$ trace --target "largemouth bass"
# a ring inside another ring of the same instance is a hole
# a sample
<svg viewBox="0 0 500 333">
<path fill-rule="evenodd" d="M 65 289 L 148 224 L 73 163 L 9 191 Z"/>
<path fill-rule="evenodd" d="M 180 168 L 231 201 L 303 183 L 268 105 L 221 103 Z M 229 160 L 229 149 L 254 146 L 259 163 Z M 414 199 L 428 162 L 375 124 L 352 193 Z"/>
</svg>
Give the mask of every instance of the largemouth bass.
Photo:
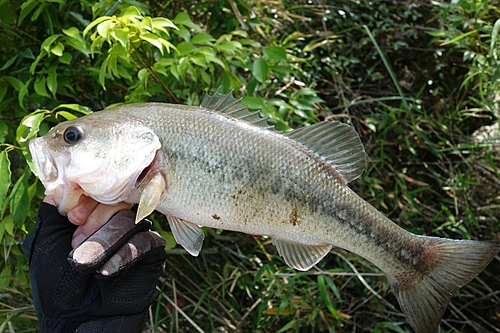
<svg viewBox="0 0 500 333">
<path fill-rule="evenodd" d="M 203 226 L 269 236 L 286 263 L 297 270 L 309 270 L 336 246 L 353 252 L 376 264 L 387 276 L 402 310 L 411 326 L 419 333 L 434 332 L 454 292 L 479 274 L 500 250 L 499 244 L 491 242 L 455 240 L 415 235 L 396 225 L 346 186 L 365 170 L 365 153 L 358 134 L 348 125 L 336 121 L 319 123 L 284 134 L 273 130 L 264 119 L 251 112 L 230 94 L 216 93 L 212 96 L 207 94 L 200 107 L 155 103 L 125 105 L 59 124 L 44 136 L 30 141 L 30 148 L 39 177 L 62 214 L 74 207 L 83 193 L 102 203 L 113 204 L 123 201 L 139 203 L 138 220 L 156 210 L 166 215 L 175 238 L 191 255 L 198 255 L 204 239 Z"/>
</svg>

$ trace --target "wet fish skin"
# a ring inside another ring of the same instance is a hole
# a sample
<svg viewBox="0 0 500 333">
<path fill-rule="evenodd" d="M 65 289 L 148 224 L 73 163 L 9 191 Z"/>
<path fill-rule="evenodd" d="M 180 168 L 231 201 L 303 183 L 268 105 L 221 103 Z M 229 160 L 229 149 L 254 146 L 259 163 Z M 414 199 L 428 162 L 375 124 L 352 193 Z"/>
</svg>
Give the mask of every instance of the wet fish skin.
<svg viewBox="0 0 500 333">
<path fill-rule="evenodd" d="M 176 240 L 192 254 L 197 255 L 203 242 L 203 232 L 198 225 L 270 236 L 286 263 L 297 269 L 307 270 L 328 254 L 333 245 L 359 254 L 379 267 L 387 276 L 403 311 L 416 332 L 434 332 L 453 293 L 476 276 L 500 250 L 499 244 L 489 242 L 461 241 L 414 235 L 399 227 L 348 188 L 347 183 L 358 176 L 365 168 L 364 150 L 356 133 L 347 125 L 336 122 L 321 123 L 283 135 L 268 129 L 262 120 L 250 113 L 230 96 L 217 93 L 204 101 L 201 107 L 151 103 L 125 106 L 92 114 L 57 126 L 44 137 L 33 140 L 30 146 L 40 178 L 64 214 L 82 193 L 109 204 L 124 200 L 135 203 L 146 202 L 142 215 L 148 215 L 153 207 L 167 216 Z M 82 138 L 75 143 L 69 143 L 64 139 L 69 129 L 76 129 Z M 110 147 L 103 153 L 103 145 Z"/>
</svg>

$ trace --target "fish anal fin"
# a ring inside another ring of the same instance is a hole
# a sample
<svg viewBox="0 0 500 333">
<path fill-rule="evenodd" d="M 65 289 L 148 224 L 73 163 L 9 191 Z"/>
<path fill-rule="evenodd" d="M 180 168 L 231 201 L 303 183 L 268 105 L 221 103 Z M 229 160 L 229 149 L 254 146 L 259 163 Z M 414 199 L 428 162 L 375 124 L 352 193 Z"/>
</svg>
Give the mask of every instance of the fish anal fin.
<svg viewBox="0 0 500 333">
<path fill-rule="evenodd" d="M 241 99 L 235 99 L 232 94 L 233 90 L 230 91 L 226 94 L 219 93 L 220 86 L 213 95 L 207 93 L 204 97 L 200 106 L 209 110 L 218 112 L 229 116 L 235 119 L 239 119 L 259 127 L 262 127 L 274 131 L 274 127 L 268 124 L 267 117 L 260 117 L 260 111 L 250 111 L 247 106 L 242 104 Z"/>
<path fill-rule="evenodd" d="M 136 218 L 136 224 L 154 211 L 158 204 L 162 194 L 166 188 L 166 183 L 165 179 L 161 173 L 157 172 L 149 181 L 144 187 L 140 199 L 137 211 Z"/>
<path fill-rule="evenodd" d="M 406 318 L 415 331 L 421 333 L 434 333 L 439 324 L 449 302 L 456 291 L 473 279 L 482 271 L 500 250 L 500 244 L 488 242 L 444 239 L 433 237 L 418 236 L 426 239 L 435 254 L 433 261 L 425 264 L 428 268 L 422 268 L 423 272 L 417 271 L 412 275 L 404 274 L 397 276 L 386 273 L 394 293 Z"/>
<path fill-rule="evenodd" d="M 303 271 L 308 270 L 316 264 L 329 253 L 332 247 L 331 245 L 307 245 L 286 241 L 273 238 L 273 243 L 277 249 L 279 254 L 289 266 L 298 270 Z"/>
<path fill-rule="evenodd" d="M 300 128 L 284 134 L 289 138 L 299 142 L 317 154 L 336 169 L 345 178 L 346 182 L 350 182 L 360 176 L 366 168 L 366 154 L 363 145 L 357 132 L 350 125 L 336 121 L 325 121 L 308 126 Z"/>
<path fill-rule="evenodd" d="M 199 253 L 202 247 L 205 235 L 201 227 L 195 224 L 186 221 L 171 215 L 166 215 L 167 219 L 171 228 L 173 235 L 178 244 L 184 247 L 185 250 L 193 256 L 198 256 Z"/>
</svg>

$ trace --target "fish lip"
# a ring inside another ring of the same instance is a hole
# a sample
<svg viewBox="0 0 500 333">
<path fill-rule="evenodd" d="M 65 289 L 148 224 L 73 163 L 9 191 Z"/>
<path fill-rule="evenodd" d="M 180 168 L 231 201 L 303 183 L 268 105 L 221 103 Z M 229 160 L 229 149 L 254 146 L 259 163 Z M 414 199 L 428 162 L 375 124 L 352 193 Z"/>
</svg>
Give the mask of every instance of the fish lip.
<svg viewBox="0 0 500 333">
<path fill-rule="evenodd" d="M 48 152 L 49 149 L 44 141 L 43 137 L 39 137 L 31 140 L 28 145 L 32 158 L 35 169 L 34 172 L 39 178 L 44 185 L 56 180 L 58 176 L 58 171 L 54 160 Z"/>
</svg>

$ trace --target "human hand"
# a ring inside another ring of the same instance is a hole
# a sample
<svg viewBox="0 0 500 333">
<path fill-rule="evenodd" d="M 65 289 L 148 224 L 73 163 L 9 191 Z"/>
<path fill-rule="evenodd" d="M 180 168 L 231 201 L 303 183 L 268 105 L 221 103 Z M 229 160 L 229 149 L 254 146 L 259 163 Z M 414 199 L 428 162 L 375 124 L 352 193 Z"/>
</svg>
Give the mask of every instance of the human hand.
<svg viewBox="0 0 500 333">
<path fill-rule="evenodd" d="M 43 202 L 40 208 L 36 226 L 23 244 L 23 248 L 29 260 L 33 295 L 41 332 L 140 332 L 149 306 L 157 296 L 156 281 L 163 271 L 166 254 L 164 250 L 165 241 L 158 234 L 148 231 L 151 223 L 144 221 L 136 225 L 134 221 L 135 214 L 128 210 L 120 212 L 72 252 L 71 241 L 78 228 L 87 224 L 88 220 L 78 226 L 69 223 L 68 219 L 60 215 L 55 207 Z M 88 217 L 97 210 L 97 205 L 93 210 L 89 210 Z M 102 224 L 102 220 L 96 219 L 97 225 Z M 68 263 L 68 255 L 71 251 L 70 260 L 72 264 Z M 103 208 L 104 212 L 109 212 L 109 208 Z"/>
</svg>

